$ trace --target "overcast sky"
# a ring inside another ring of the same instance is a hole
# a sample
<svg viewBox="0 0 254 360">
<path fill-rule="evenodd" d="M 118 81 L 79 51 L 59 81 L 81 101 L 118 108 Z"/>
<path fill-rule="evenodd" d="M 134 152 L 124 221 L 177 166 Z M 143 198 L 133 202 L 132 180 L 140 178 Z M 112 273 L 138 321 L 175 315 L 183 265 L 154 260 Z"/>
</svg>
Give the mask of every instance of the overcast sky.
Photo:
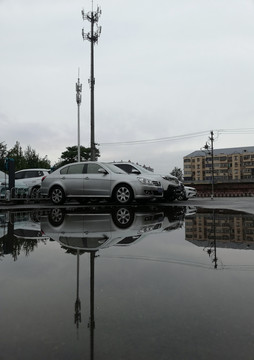
<svg viewBox="0 0 254 360">
<path fill-rule="evenodd" d="M 203 147 L 208 138 L 210 130 L 215 130 L 215 147 L 254 146 L 254 0 L 245 0 L 102 0 L 97 4 L 103 9 L 99 24 L 103 29 L 98 43 L 95 47 L 95 141 L 100 144 L 101 161 L 130 160 L 153 167 L 156 172 L 171 172 L 174 166 L 183 168 L 183 156 Z M 53 166 L 67 146 L 77 145 L 77 110 L 75 87 L 80 67 L 80 79 L 83 85 L 81 112 L 81 145 L 90 147 L 90 90 L 88 82 L 90 75 L 90 43 L 82 39 L 81 31 L 90 32 L 90 23 L 82 20 L 81 10 L 90 11 L 92 2 L 87 0 L 0 0 L 0 142 L 4 142 L 10 150 L 18 140 L 24 150 L 29 144 L 42 157 L 47 155 Z M 224 131 L 219 130 L 236 129 L 234 134 Z M 244 132 L 237 129 L 252 129 Z M 142 141 L 138 145 L 133 141 Z"/>
</svg>

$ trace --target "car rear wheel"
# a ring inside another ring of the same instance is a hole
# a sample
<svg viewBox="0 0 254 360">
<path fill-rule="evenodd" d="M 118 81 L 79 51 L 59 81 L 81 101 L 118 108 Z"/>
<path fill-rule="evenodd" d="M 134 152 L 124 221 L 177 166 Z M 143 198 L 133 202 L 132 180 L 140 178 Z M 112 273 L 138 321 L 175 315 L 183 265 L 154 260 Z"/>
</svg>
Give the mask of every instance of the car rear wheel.
<svg viewBox="0 0 254 360">
<path fill-rule="evenodd" d="M 116 202 L 120 204 L 127 204 L 131 203 L 134 197 L 132 188 L 129 185 L 125 184 L 120 184 L 122 185 L 118 185 L 114 190 L 113 197 Z"/>
<path fill-rule="evenodd" d="M 30 195 L 32 199 L 37 199 L 39 196 L 39 189 L 41 188 L 36 186 L 32 188 L 31 193 Z"/>
<path fill-rule="evenodd" d="M 62 188 L 58 186 L 56 187 L 54 187 L 50 192 L 50 198 L 53 204 L 58 205 L 60 205 L 64 203 L 65 199 L 65 194 Z"/>
</svg>

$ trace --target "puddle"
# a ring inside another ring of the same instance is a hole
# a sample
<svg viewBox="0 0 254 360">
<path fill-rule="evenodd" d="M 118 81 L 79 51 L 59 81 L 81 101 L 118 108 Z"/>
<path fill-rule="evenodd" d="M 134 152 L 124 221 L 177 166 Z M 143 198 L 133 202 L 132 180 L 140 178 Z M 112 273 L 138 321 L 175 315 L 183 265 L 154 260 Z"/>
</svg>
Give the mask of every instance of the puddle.
<svg viewBox="0 0 254 360">
<path fill-rule="evenodd" d="M 192 207 L 117 207 L 110 209 L 96 206 L 91 208 L 57 208 L 49 210 L 0 212 L 0 231 L 1 301 L 0 320 L 3 325 L 1 335 L 1 354 L 4 359 L 20 358 L 33 359 L 160 359 L 225 359 L 238 358 L 251 359 L 254 348 L 253 320 L 251 314 L 254 301 L 253 279 L 254 259 L 254 215 L 230 210 L 203 209 Z"/>
</svg>

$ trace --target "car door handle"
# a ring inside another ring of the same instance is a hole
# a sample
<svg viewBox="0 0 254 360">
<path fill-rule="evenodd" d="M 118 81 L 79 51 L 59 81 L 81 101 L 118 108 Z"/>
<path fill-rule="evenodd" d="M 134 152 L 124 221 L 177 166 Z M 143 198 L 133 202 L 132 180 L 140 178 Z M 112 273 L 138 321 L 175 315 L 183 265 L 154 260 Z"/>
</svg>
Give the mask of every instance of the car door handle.
<svg viewBox="0 0 254 360">
<path fill-rule="evenodd" d="M 83 179 L 88 180 L 89 180 L 89 177 L 86 177 Z"/>
<path fill-rule="evenodd" d="M 63 180 L 65 180 L 65 176 L 64 176 L 60 178 Z"/>
</svg>

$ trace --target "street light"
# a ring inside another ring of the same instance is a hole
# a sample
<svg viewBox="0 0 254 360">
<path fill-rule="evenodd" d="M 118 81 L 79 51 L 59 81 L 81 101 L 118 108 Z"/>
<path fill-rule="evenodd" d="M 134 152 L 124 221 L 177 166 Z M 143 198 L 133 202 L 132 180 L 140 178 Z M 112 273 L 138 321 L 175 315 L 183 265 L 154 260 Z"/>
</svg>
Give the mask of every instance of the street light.
<svg viewBox="0 0 254 360">
<path fill-rule="evenodd" d="M 214 140 L 214 135 L 213 131 L 210 132 L 210 136 L 209 138 L 210 142 L 205 144 L 204 147 L 204 148 L 207 152 L 207 153 L 211 155 L 211 160 L 212 162 L 211 167 L 212 183 L 211 200 L 213 200 L 214 196 L 214 148 L 213 144 Z"/>
</svg>

